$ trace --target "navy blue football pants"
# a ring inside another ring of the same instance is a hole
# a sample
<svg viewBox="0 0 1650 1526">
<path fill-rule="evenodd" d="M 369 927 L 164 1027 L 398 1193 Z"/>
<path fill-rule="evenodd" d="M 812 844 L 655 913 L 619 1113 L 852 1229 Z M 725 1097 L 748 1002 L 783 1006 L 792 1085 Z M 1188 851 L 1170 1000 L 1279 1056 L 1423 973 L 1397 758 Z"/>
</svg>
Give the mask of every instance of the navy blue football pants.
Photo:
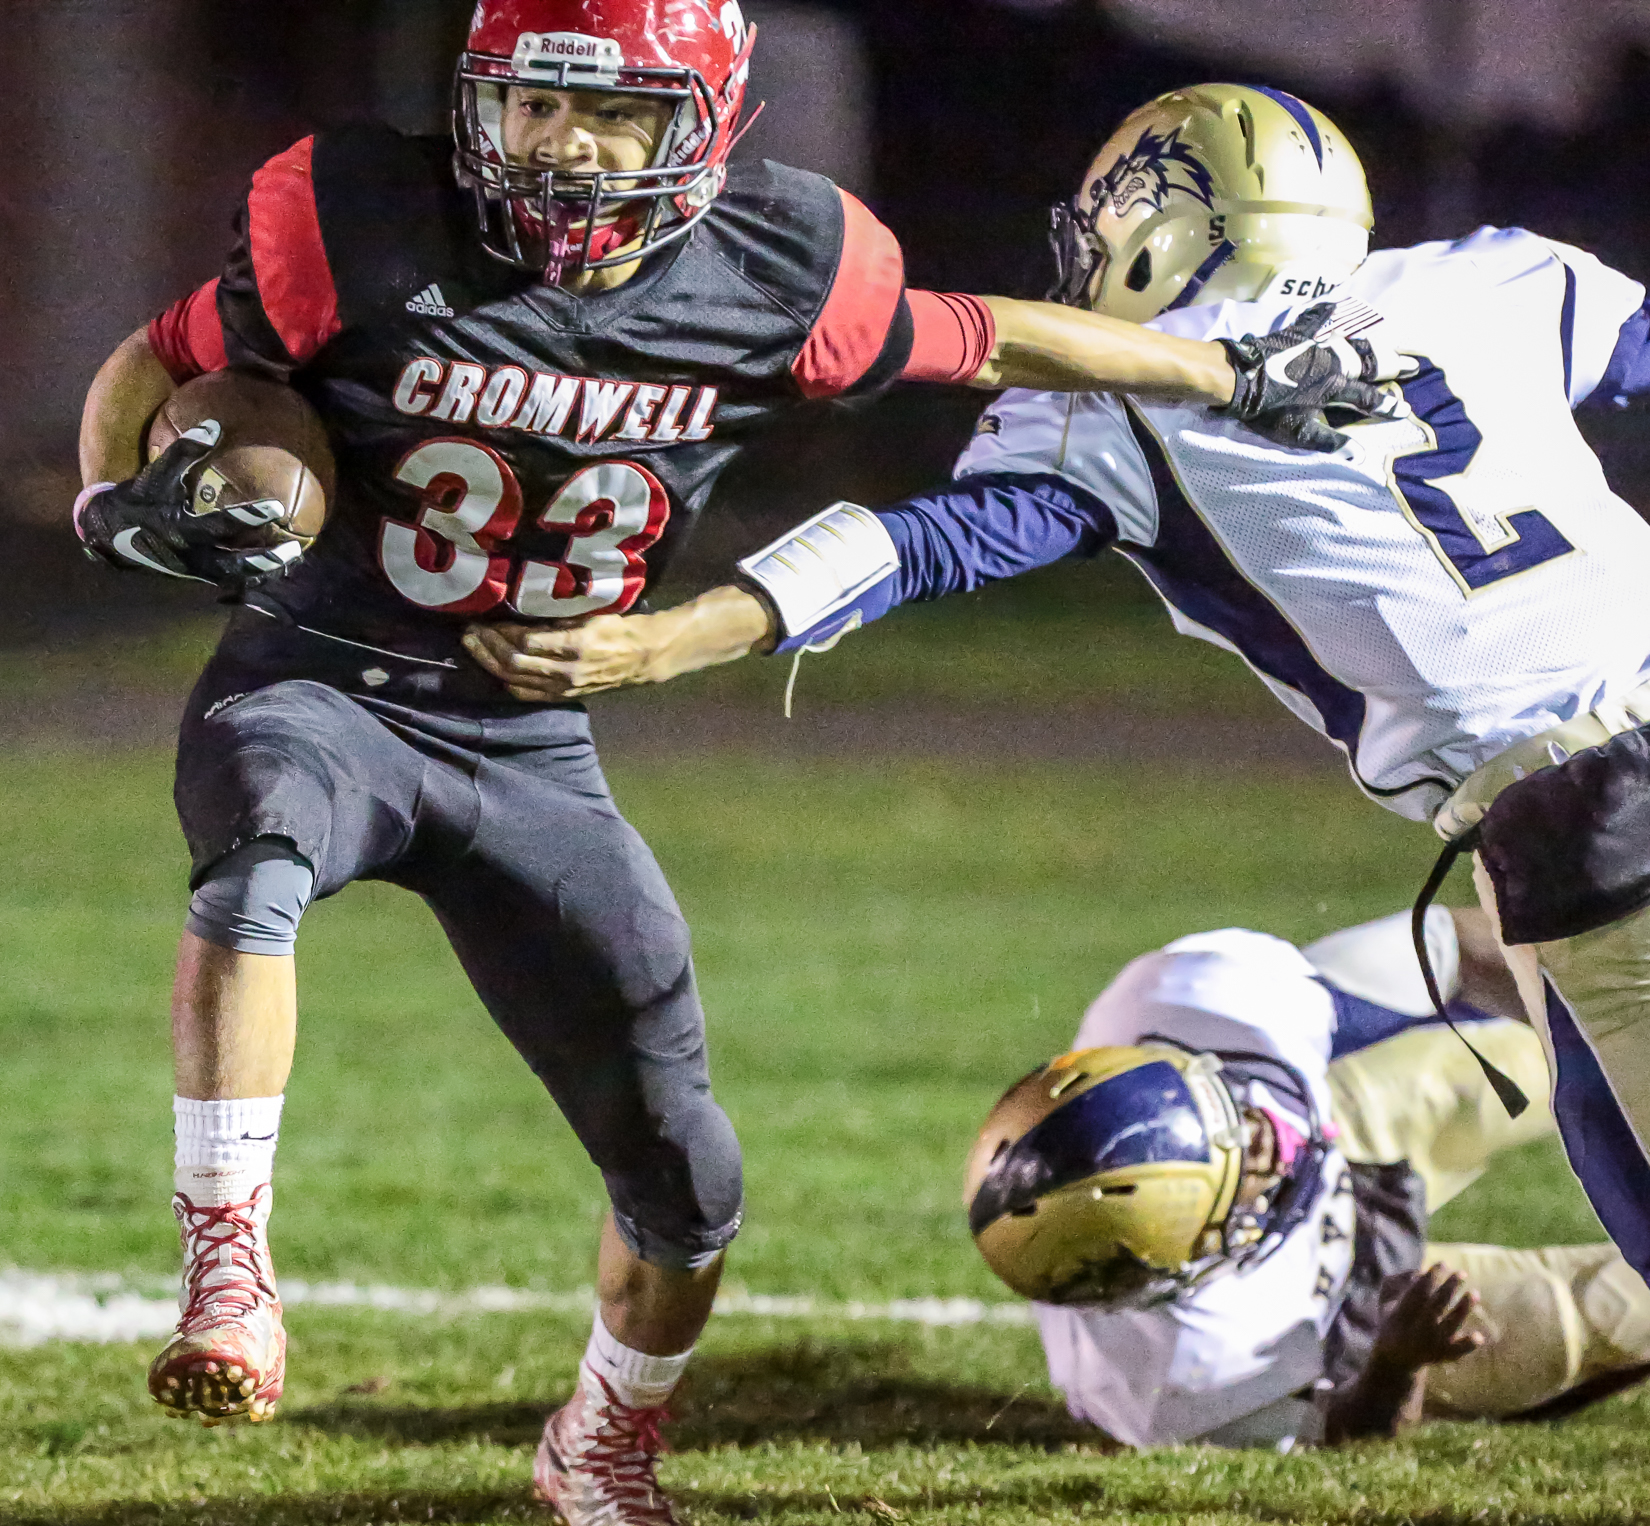
<svg viewBox="0 0 1650 1526">
<path fill-rule="evenodd" d="M 355 879 L 382 880 L 414 891 L 431 907 L 488 1012 L 546 1086 L 605 1178 L 620 1234 L 642 1259 L 668 1268 L 703 1265 L 732 1240 L 743 1200 L 739 1149 L 731 1125 L 710 1091 L 704 1029 L 685 924 L 656 860 L 610 798 L 582 707 L 431 713 L 302 679 L 263 685 L 220 657 L 209 666 L 188 705 L 180 736 L 175 796 L 199 888 L 229 855 L 258 840 L 286 843 L 313 869 L 315 897 L 331 895 Z"/>
</svg>

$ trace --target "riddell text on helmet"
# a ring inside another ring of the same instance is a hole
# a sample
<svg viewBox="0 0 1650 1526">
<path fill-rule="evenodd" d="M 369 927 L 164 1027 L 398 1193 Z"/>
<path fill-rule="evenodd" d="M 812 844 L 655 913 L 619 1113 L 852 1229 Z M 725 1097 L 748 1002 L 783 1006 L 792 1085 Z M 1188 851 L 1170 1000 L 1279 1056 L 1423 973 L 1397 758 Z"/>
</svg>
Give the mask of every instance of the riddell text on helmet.
<svg viewBox="0 0 1650 1526">
<path fill-rule="evenodd" d="M 518 74 L 531 74 L 537 70 L 566 64 L 577 68 L 580 72 L 616 78 L 624 63 L 623 47 L 616 41 L 575 32 L 539 33 L 525 32 L 519 37 L 511 65 Z"/>
<path fill-rule="evenodd" d="M 530 372 L 516 365 L 490 369 L 470 362 L 447 362 L 422 356 L 406 364 L 393 391 L 393 404 L 403 415 L 567 437 L 580 444 L 605 440 L 667 444 L 700 442 L 712 438 L 719 389 L 713 386 L 664 385 Z"/>
</svg>

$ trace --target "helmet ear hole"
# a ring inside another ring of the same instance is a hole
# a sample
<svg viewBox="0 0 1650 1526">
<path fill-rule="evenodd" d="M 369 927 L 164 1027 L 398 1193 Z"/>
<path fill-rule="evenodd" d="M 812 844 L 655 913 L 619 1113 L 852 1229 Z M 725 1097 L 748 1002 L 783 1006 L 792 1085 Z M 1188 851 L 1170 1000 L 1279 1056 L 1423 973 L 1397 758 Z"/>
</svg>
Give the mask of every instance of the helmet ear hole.
<svg viewBox="0 0 1650 1526">
<path fill-rule="evenodd" d="M 1125 276 L 1125 286 L 1132 291 L 1140 292 L 1146 289 L 1152 282 L 1152 262 L 1150 249 L 1142 249 L 1133 262 Z"/>
</svg>

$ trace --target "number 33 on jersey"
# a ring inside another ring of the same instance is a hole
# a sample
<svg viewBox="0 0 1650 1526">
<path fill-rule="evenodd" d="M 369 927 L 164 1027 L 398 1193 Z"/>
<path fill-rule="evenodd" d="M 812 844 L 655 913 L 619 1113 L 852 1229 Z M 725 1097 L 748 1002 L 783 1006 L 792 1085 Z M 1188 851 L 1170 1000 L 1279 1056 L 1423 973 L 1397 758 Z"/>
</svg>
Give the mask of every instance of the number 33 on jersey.
<svg viewBox="0 0 1650 1526">
<path fill-rule="evenodd" d="M 646 582 L 645 552 L 660 539 L 670 513 L 667 493 L 657 477 L 636 462 L 610 461 L 589 465 L 570 478 L 536 517 L 538 529 L 567 538 L 564 552 L 554 560 L 525 560 L 514 566 L 508 547 L 524 517 L 523 492 L 508 462 L 491 447 L 469 439 L 445 437 L 418 444 L 400 463 L 394 478 L 419 492 L 417 522 L 385 518 L 380 529 L 379 559 L 388 581 L 412 604 L 450 614 L 483 615 L 504 604 L 526 619 L 574 618 L 629 609 Z"/>
</svg>

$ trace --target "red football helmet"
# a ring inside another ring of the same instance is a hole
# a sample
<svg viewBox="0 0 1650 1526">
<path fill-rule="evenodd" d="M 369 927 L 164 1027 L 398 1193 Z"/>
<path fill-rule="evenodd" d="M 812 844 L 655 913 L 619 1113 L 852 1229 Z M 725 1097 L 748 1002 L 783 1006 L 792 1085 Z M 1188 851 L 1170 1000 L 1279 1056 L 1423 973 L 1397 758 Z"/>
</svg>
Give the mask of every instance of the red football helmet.
<svg viewBox="0 0 1650 1526">
<path fill-rule="evenodd" d="M 559 285 L 586 270 L 635 260 L 638 235 L 645 251 L 686 234 L 721 190 L 744 98 L 755 28 L 747 28 L 737 0 L 479 0 L 456 74 L 454 120 L 459 180 L 473 190 L 483 243 L 497 259 L 542 272 L 546 281 Z M 511 86 L 626 94 L 674 103 L 674 112 L 649 168 L 637 172 L 572 174 L 507 162 L 503 140 L 504 95 Z"/>
</svg>

